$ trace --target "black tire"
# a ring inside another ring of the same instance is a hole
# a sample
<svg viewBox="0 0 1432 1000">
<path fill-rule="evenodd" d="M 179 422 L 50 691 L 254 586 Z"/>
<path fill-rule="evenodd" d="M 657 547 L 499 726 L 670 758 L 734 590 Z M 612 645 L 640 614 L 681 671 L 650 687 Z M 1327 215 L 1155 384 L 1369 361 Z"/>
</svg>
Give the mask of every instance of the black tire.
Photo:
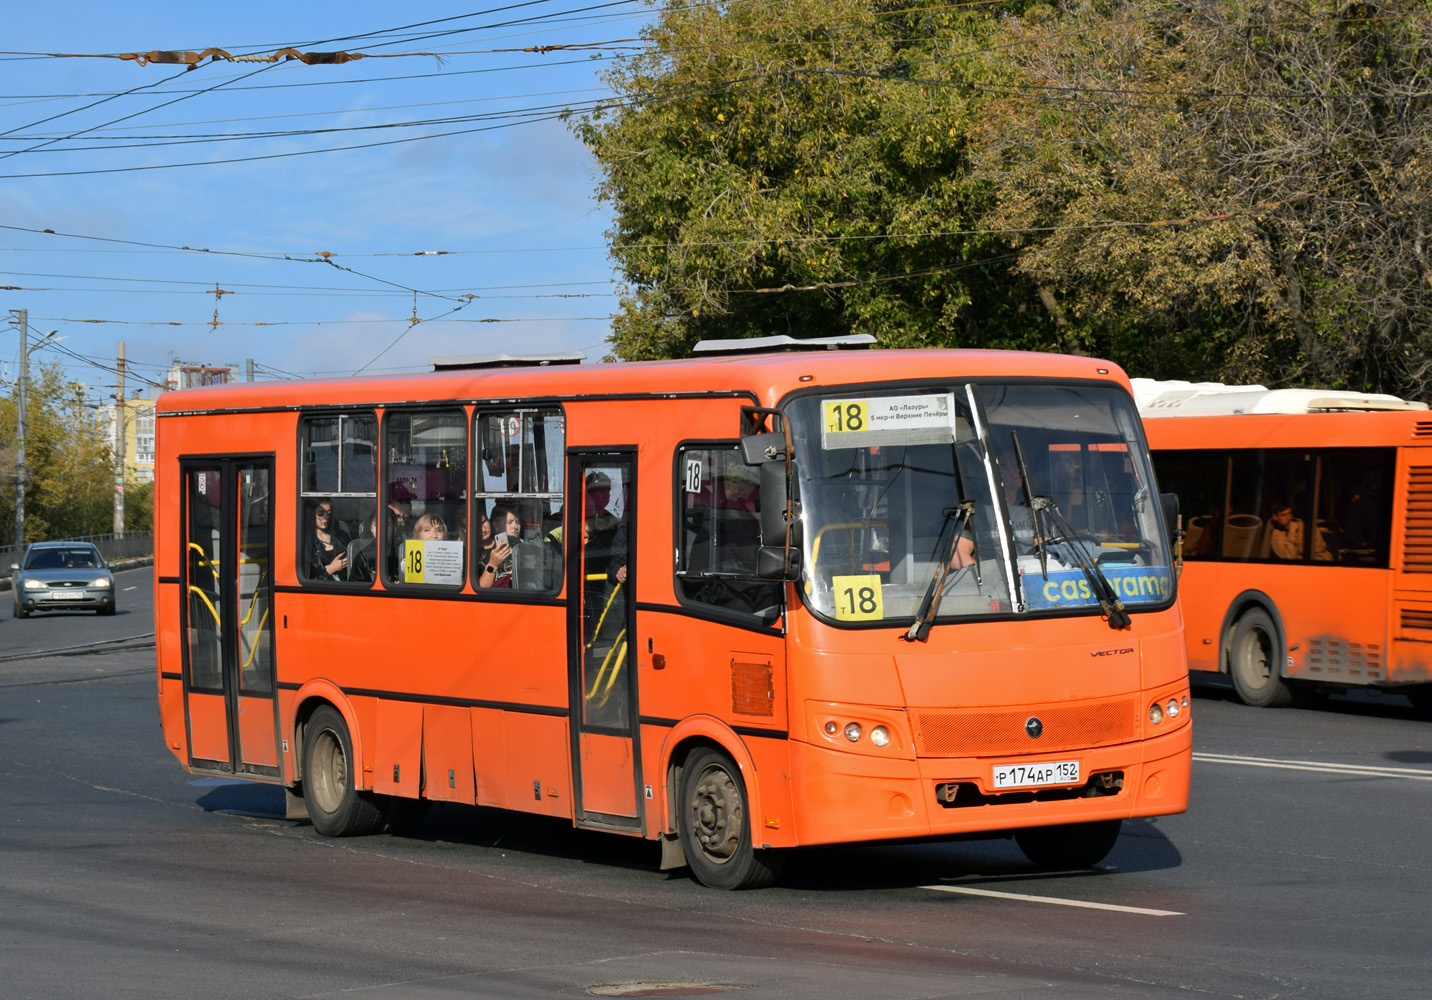
<svg viewBox="0 0 1432 1000">
<path fill-rule="evenodd" d="M 1113 848 L 1119 835 L 1122 821 L 1116 820 L 1025 829 L 1014 834 L 1016 843 L 1031 862 L 1041 869 L 1062 870 L 1093 867 L 1103 860 Z"/>
<path fill-rule="evenodd" d="M 723 752 L 708 747 L 694 750 L 683 768 L 679 801 L 679 835 L 688 866 L 694 878 L 707 887 L 728 890 L 759 888 L 773 883 L 783 866 L 783 856 L 769 850 L 757 850 L 753 847 L 747 795 L 737 767 Z"/>
<path fill-rule="evenodd" d="M 342 717 L 336 709 L 325 705 L 316 709 L 305 728 L 303 762 L 303 791 L 308 813 L 314 827 L 320 834 L 333 837 L 368 835 L 379 832 L 384 826 L 384 816 L 374 795 L 355 789 L 351 740 Z"/>
<path fill-rule="evenodd" d="M 29 613 L 22 607 L 20 599 L 17 594 L 13 600 L 12 610 L 14 619 L 23 619 L 27 618 Z"/>
<path fill-rule="evenodd" d="M 116 607 L 112 605 L 100 607 L 98 614 L 102 616 L 112 616 L 116 614 Z"/>
<path fill-rule="evenodd" d="M 1293 703 L 1292 690 L 1280 675 L 1280 659 L 1277 631 L 1270 616 L 1263 609 L 1253 608 L 1243 613 L 1234 625 L 1229 643 L 1228 655 L 1230 679 L 1240 700 L 1247 705 L 1258 707 L 1285 707 Z"/>
</svg>

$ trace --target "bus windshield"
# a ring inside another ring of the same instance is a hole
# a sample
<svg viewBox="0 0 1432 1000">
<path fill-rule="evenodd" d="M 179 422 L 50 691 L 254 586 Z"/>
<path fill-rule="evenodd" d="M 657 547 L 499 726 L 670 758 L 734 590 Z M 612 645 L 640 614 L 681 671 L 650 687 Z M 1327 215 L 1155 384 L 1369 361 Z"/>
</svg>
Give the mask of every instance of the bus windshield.
<svg viewBox="0 0 1432 1000">
<path fill-rule="evenodd" d="M 1153 479 L 1131 399 L 1111 386 L 1023 383 L 969 383 L 912 387 L 904 385 L 797 398 L 787 408 L 796 447 L 803 548 L 801 592 L 814 612 L 837 623 L 896 624 L 930 614 L 937 620 L 1109 611 L 1114 597 L 1130 610 L 1167 604 L 1172 597 L 1173 576 Z"/>
</svg>

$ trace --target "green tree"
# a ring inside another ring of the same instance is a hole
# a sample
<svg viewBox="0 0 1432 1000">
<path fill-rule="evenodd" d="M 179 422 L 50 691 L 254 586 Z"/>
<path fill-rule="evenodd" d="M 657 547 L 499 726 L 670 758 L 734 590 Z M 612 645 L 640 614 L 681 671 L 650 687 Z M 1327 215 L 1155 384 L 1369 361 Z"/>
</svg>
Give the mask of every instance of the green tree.
<svg viewBox="0 0 1432 1000">
<path fill-rule="evenodd" d="M 608 78 L 622 100 L 576 125 L 605 171 L 597 193 L 615 209 L 610 245 L 629 287 L 611 338 L 615 355 L 630 359 L 682 355 L 698 340 L 784 333 L 807 336 L 871 332 L 886 346 L 942 345 L 1060 346 L 1054 326 L 1023 308 L 1034 296 L 1028 280 L 1010 277 L 1008 243 L 976 225 L 988 208 L 989 185 L 972 177 L 967 136 L 1004 72 L 979 52 L 997 29 L 996 20 L 946 5 L 799 0 L 794 2 L 667 6 L 647 33 L 648 49 L 614 67 Z"/>
<path fill-rule="evenodd" d="M 1432 395 L 1432 268 L 1427 257 L 1432 215 L 1432 0 L 1342 4 L 1244 0 L 1194 5 L 1157 0 L 953 5 L 802 1 L 663 7 L 640 54 L 618 63 L 608 77 L 621 100 L 576 125 L 604 170 L 597 192 L 615 211 L 610 245 L 628 286 L 612 337 L 614 355 L 632 358 L 683 354 L 701 337 L 870 332 L 885 345 L 993 346 L 1080 351 L 1109 357 L 1141 375 L 1382 389 L 1416 397 Z"/>
<path fill-rule="evenodd" d="M 990 227 L 1038 234 L 1020 238 L 1018 272 L 1053 294 L 1077 338 L 1141 374 L 1349 387 L 1427 397 L 1432 390 L 1427 359 L 1432 342 L 1432 270 L 1426 253 L 1432 214 L 1432 6 L 1424 0 L 1367 3 L 1231 2 L 1197 5 L 1138 1 L 1038 7 L 1000 26 L 1021 81 L 970 140 L 984 150 L 980 173 L 997 192 Z"/>
<path fill-rule="evenodd" d="M 78 385 L 66 381 L 58 363 L 32 367 L 26 407 L 25 462 L 28 476 L 25 497 L 25 542 L 103 533 L 112 528 L 113 456 L 105 434 L 93 421 L 92 412 L 83 405 Z M 13 393 L 0 401 L 0 538 L 13 542 L 16 453 L 16 401 Z"/>
</svg>

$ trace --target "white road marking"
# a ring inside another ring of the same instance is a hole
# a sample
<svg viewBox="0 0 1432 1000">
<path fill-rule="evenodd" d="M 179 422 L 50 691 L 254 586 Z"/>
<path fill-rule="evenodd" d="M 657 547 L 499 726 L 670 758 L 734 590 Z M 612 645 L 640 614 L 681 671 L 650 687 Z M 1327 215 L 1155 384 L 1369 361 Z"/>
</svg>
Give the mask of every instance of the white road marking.
<svg viewBox="0 0 1432 1000">
<path fill-rule="evenodd" d="M 132 591 L 138 589 L 137 586 L 132 586 L 124 588 L 124 592 Z"/>
<path fill-rule="evenodd" d="M 1162 917 L 1187 915 L 1178 911 L 1169 911 L 1129 906 L 998 891 L 968 886 L 934 885 L 927 885 L 920 888 L 938 891 L 1011 900 L 1126 913 Z"/>
<path fill-rule="evenodd" d="M 1193 759 L 1197 762 L 1309 771 L 1324 773 L 1432 781 L 1432 770 L 1409 768 L 1387 767 L 1372 765 L 1359 765 L 1249 757 L 1237 755 L 1206 753 L 1193 753 Z"/>
</svg>

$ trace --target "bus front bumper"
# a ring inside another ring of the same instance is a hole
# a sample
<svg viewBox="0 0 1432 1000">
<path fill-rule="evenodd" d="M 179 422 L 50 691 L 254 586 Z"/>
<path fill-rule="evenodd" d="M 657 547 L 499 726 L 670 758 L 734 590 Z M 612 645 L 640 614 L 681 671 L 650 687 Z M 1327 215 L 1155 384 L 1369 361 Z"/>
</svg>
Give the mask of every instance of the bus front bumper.
<svg viewBox="0 0 1432 1000">
<path fill-rule="evenodd" d="M 791 743 L 796 843 L 802 845 L 1000 833 L 1029 827 L 1182 813 L 1187 808 L 1192 747 L 1191 725 L 1139 743 L 1037 756 L 895 759 L 837 751 L 798 742 Z M 1000 789 L 994 788 L 994 769 L 1004 765 L 1070 763 L 1079 763 L 1079 783 Z"/>
</svg>

